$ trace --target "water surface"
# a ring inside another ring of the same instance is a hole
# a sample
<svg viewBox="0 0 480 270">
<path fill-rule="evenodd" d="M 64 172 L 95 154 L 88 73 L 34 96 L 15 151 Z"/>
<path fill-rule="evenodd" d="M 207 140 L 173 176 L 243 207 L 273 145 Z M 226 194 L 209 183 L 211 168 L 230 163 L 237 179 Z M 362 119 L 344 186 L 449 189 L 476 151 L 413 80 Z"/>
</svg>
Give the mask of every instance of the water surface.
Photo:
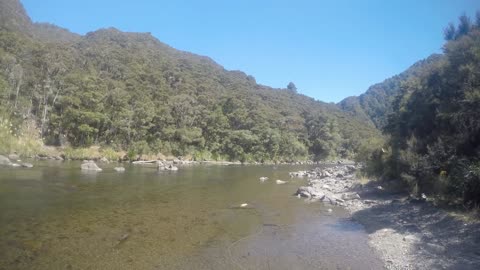
<svg viewBox="0 0 480 270">
<path fill-rule="evenodd" d="M 125 173 L 117 173 L 112 169 L 119 164 L 100 165 L 105 171 L 98 173 L 86 173 L 79 170 L 80 162 L 36 162 L 33 169 L 0 167 L 0 269 L 382 269 L 381 264 L 367 244 L 367 236 L 362 227 L 351 221 L 341 208 L 334 208 L 330 214 L 322 203 L 308 203 L 291 195 L 304 180 L 288 178 L 288 172 L 307 168 L 300 166 L 202 166 L 183 167 L 177 172 L 158 172 L 155 168 L 127 165 Z M 289 180 L 284 186 L 275 184 L 276 179 Z M 263 184 L 257 179 L 265 175 L 271 179 Z M 249 207 L 238 207 L 245 202 Z"/>
</svg>

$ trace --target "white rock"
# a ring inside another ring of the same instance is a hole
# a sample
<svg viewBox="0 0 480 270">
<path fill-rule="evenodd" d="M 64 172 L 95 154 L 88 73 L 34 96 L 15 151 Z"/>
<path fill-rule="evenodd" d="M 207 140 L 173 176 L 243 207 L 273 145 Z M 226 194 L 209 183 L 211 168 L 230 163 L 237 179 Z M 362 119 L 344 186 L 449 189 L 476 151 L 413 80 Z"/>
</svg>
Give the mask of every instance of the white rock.
<svg viewBox="0 0 480 270">
<path fill-rule="evenodd" d="M 171 165 L 166 166 L 162 165 L 159 165 L 158 168 L 158 170 L 169 171 L 178 171 L 178 167 Z"/>
<path fill-rule="evenodd" d="M 263 182 L 269 179 L 268 177 L 260 177 L 259 180 Z"/>
<path fill-rule="evenodd" d="M 11 166 L 12 164 L 12 163 L 7 157 L 0 155 L 0 165 L 4 165 Z"/>
<path fill-rule="evenodd" d="M 81 168 L 82 170 L 91 171 L 102 171 L 102 169 L 98 167 L 96 163 L 92 161 L 88 161 L 81 164 Z"/>
<path fill-rule="evenodd" d="M 239 206 L 243 208 L 248 206 L 248 204 L 246 203 L 244 203 Z"/>
<path fill-rule="evenodd" d="M 116 167 L 113 169 L 117 172 L 125 172 L 125 168 L 123 167 Z"/>
<path fill-rule="evenodd" d="M 283 184 L 288 183 L 286 181 L 278 180 L 276 180 L 276 184 Z"/>
</svg>

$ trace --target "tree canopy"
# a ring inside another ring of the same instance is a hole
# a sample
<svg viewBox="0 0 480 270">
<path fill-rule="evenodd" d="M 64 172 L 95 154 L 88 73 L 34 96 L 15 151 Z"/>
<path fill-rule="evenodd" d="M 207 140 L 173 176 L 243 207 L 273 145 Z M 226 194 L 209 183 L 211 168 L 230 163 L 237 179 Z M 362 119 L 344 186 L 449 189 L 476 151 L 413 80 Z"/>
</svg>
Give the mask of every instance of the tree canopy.
<svg viewBox="0 0 480 270">
<path fill-rule="evenodd" d="M 444 53 L 439 59 L 424 66 L 413 76 L 409 77 L 401 83 L 390 104 L 391 109 L 383 129 L 389 139 L 382 152 L 378 149 L 372 153 L 370 163 L 376 169 L 370 170 L 388 180 L 396 180 L 403 183 L 414 193 L 423 193 L 455 200 L 459 198 L 468 204 L 480 204 L 480 26 L 477 14 L 477 24 L 471 23 L 471 19 L 462 14 L 457 27 L 451 23 L 446 29 L 445 36 L 447 41 L 443 48 Z"/>
</svg>

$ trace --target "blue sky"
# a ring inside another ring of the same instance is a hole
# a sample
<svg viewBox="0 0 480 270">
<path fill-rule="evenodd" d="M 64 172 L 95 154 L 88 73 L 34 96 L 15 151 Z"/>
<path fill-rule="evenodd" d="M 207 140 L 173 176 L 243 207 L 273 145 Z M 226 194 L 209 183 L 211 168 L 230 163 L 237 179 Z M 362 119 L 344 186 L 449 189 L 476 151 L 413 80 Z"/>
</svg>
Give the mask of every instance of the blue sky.
<svg viewBox="0 0 480 270">
<path fill-rule="evenodd" d="M 160 40 L 176 48 L 211 57 L 227 69 L 240 70 L 254 76 L 259 83 L 275 87 L 285 87 L 291 81 L 295 83 L 299 92 L 323 101 L 337 102 L 348 96 L 361 94 L 371 85 L 401 72 L 415 62 L 441 50 L 443 42 L 443 28 L 451 21 L 455 21 L 464 12 L 473 17 L 480 4 L 479 0 L 374 0 L 282 1 L 240 0 L 166 1 L 144 0 L 129 1 L 107 0 L 21 0 L 33 21 L 53 23 L 80 34 L 112 26 L 124 31 L 150 32 Z"/>
</svg>

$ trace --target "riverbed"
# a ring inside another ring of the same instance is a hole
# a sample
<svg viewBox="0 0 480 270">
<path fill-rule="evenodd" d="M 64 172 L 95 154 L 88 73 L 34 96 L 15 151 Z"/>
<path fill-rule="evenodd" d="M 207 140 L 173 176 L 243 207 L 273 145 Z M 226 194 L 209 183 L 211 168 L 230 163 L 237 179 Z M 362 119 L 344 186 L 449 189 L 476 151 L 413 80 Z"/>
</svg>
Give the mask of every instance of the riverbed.
<svg viewBox="0 0 480 270">
<path fill-rule="evenodd" d="M 308 166 L 284 165 L 280 166 L 240 165 L 221 166 L 217 165 L 180 167 L 176 172 L 158 171 L 153 167 L 124 164 L 126 171 L 120 174 L 112 169 L 119 164 L 99 164 L 104 170 L 100 172 L 81 172 L 79 162 L 39 161 L 31 169 L 0 167 L 0 269 L 383 269 L 383 264 L 368 245 L 368 236 L 363 227 L 353 221 L 345 210 L 320 203 L 309 203 L 292 195 L 305 180 L 288 177 L 288 172 L 308 169 Z M 277 185 L 275 179 L 286 180 L 287 184 Z M 264 182 L 258 181 L 261 176 L 270 178 Z"/>
</svg>

